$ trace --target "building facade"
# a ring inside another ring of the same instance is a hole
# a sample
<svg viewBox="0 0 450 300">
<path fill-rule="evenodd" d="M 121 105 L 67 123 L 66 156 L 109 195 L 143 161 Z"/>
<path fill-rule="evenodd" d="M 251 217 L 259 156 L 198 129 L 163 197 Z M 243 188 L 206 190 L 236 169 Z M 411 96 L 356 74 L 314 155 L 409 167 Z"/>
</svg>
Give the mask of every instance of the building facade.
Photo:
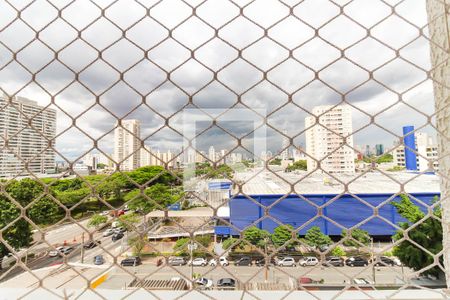
<svg viewBox="0 0 450 300">
<path fill-rule="evenodd" d="M 120 125 L 115 128 L 114 135 L 114 159 L 119 165 L 120 170 L 129 171 L 136 169 L 140 166 L 140 149 L 141 145 L 140 136 L 140 124 L 139 120 L 133 119 L 129 119 L 127 120 L 122 120 Z"/>
<path fill-rule="evenodd" d="M 13 97 L 10 102 L 5 96 L 0 96 L 0 130 L 1 137 L 0 142 L 0 177 L 4 177 L 23 176 L 31 174 L 43 174 L 55 171 L 55 152 L 51 147 L 55 147 L 56 123 L 56 110 L 38 105 L 37 102 L 21 97 Z"/>
<path fill-rule="evenodd" d="M 422 172 L 429 171 L 439 171 L 439 161 L 438 146 L 434 143 L 432 138 L 426 133 L 420 132 L 416 132 L 410 136 L 413 136 L 412 142 L 414 146 L 408 147 L 412 149 L 411 153 L 413 154 L 411 159 L 415 160 L 415 164 L 409 164 L 415 166 L 415 169 L 409 169 L 412 171 L 418 171 Z M 405 148 L 405 145 L 399 142 L 398 145 L 393 151 L 393 158 L 394 164 L 398 166 L 407 168 L 407 160 Z"/>
<path fill-rule="evenodd" d="M 318 106 L 313 108 L 312 113 L 318 117 L 318 123 L 316 123 L 316 117 L 310 116 L 305 118 L 305 127 L 309 128 L 306 132 L 306 152 L 310 155 L 307 159 L 308 171 L 312 171 L 319 167 L 320 160 L 320 169 L 329 173 L 342 173 L 355 174 L 355 164 L 354 160 L 355 154 L 353 149 L 352 124 L 352 115 L 350 107 L 346 105 L 341 105 L 336 107 L 328 106 Z M 343 145 L 345 140 L 348 145 Z"/>
</svg>

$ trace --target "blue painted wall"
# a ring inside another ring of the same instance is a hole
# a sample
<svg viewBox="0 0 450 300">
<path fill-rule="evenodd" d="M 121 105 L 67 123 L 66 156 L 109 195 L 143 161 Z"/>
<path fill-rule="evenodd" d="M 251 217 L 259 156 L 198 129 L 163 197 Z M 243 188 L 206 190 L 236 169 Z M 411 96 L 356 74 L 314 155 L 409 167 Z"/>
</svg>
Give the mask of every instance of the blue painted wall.
<svg viewBox="0 0 450 300">
<path fill-rule="evenodd" d="M 339 196 L 335 194 L 306 195 L 253 195 L 250 199 L 242 195 L 237 196 L 230 200 L 230 222 L 239 229 L 243 229 L 265 215 L 263 210 L 268 209 L 268 216 L 254 224 L 270 232 L 281 223 L 291 225 L 296 228 L 305 225 L 299 232 L 303 235 L 311 226 L 319 226 L 324 233 L 330 235 L 340 235 L 342 231 L 339 225 L 348 228 L 365 221 L 359 228 L 366 230 L 372 235 L 385 236 L 395 234 L 396 228 L 391 224 L 397 224 L 404 220 L 396 211 L 389 201 L 400 201 L 400 196 L 391 194 L 357 194 L 353 195 L 347 194 Z M 412 201 L 420 206 L 422 210 L 426 212 L 426 205 L 430 204 L 439 193 L 415 193 L 409 194 Z M 237 234 L 235 230 L 231 230 L 231 234 Z M 378 210 L 378 216 L 374 213 Z"/>
<path fill-rule="evenodd" d="M 403 127 L 403 131 L 405 150 L 405 162 L 406 168 L 407 170 L 416 171 L 417 169 L 417 158 L 416 153 L 411 150 L 416 150 L 415 142 L 414 127 L 415 126 L 405 126 Z"/>
</svg>

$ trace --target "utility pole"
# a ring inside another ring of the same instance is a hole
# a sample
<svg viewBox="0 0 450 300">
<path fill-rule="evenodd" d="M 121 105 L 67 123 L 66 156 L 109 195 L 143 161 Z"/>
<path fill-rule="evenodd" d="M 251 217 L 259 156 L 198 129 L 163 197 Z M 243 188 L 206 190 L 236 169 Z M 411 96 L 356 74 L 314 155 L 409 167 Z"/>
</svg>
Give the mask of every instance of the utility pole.
<svg viewBox="0 0 450 300">
<path fill-rule="evenodd" d="M 81 252 L 81 263 L 84 263 L 84 231 L 82 234 Z"/>
<path fill-rule="evenodd" d="M 269 281 L 268 280 L 268 274 L 269 262 L 267 262 L 267 247 L 268 239 L 266 236 L 264 239 L 264 248 L 265 252 L 264 250 L 265 258 L 265 282 Z"/>
</svg>

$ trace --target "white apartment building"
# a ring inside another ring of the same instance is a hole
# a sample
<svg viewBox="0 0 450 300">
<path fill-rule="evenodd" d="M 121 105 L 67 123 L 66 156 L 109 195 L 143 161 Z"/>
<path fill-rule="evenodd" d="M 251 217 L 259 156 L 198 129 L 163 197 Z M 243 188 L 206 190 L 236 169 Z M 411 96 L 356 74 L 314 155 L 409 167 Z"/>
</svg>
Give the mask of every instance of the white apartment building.
<svg viewBox="0 0 450 300">
<path fill-rule="evenodd" d="M 49 147 L 55 147 L 56 123 L 56 110 L 38 105 L 37 102 L 21 97 L 15 97 L 9 102 L 6 96 L 0 95 L 0 129 L 0 177 L 12 177 L 18 175 L 41 174 L 55 171 L 55 151 Z M 27 168 L 24 167 L 27 162 Z"/>
<path fill-rule="evenodd" d="M 417 167 L 418 171 L 423 172 L 429 170 L 430 164 L 431 163 L 435 171 L 439 171 L 438 152 L 438 145 L 434 144 L 433 140 L 427 133 L 421 132 L 416 132 L 415 135 L 416 155 Z M 393 150 L 393 158 L 394 164 L 398 166 L 404 167 L 406 166 L 405 157 L 405 149 L 404 145 L 400 144 Z"/>
<path fill-rule="evenodd" d="M 169 150 L 166 152 L 162 152 L 159 150 L 155 150 L 146 145 L 143 149 L 142 147 L 140 151 L 140 165 L 141 167 L 146 166 L 165 166 L 166 162 L 168 167 L 173 168 L 176 164 L 176 159 L 174 159 L 174 154 Z"/>
<path fill-rule="evenodd" d="M 135 119 L 130 119 L 126 120 L 121 120 L 122 125 L 115 128 L 114 135 L 114 159 L 119 165 L 121 170 L 128 171 L 134 170 L 140 166 L 140 148 L 141 144 L 140 137 L 140 121 Z"/>
<path fill-rule="evenodd" d="M 208 152 L 208 158 L 210 163 L 214 163 L 216 160 L 216 155 L 215 148 L 212 146 L 210 146 Z"/>
<path fill-rule="evenodd" d="M 352 126 L 352 117 L 351 108 L 346 105 L 341 105 L 333 108 L 330 106 L 318 106 L 313 108 L 312 113 L 318 117 L 318 125 L 315 117 L 311 116 L 305 118 L 305 124 L 306 128 L 312 127 L 306 131 L 306 153 L 318 160 L 322 160 L 319 167 L 324 171 L 331 173 L 342 173 L 355 174 L 355 167 L 354 158 L 355 154 L 353 148 L 353 138 L 351 135 L 353 131 Z M 318 161 L 315 160 L 308 156 L 307 161 L 308 172 L 318 168 Z M 344 145 L 345 138 L 348 146 Z"/>
</svg>

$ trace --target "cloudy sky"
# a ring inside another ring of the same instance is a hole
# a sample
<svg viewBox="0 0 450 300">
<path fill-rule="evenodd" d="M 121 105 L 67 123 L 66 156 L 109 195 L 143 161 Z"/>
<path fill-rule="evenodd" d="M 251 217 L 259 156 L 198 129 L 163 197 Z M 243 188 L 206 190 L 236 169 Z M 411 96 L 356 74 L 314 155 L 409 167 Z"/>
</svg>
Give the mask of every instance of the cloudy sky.
<svg viewBox="0 0 450 300">
<path fill-rule="evenodd" d="M 117 118 L 136 118 L 142 122 L 141 136 L 147 144 L 160 149 L 180 149 L 183 142 L 183 108 L 213 109 L 248 108 L 264 112 L 267 122 L 267 146 L 275 153 L 283 142 L 283 136 L 273 128 L 286 132 L 298 144 L 304 144 L 304 119 L 316 105 L 335 105 L 343 101 L 353 105 L 353 124 L 355 145 L 384 143 L 389 149 L 404 125 L 426 126 L 422 131 L 433 133 L 433 128 L 427 124 L 427 115 L 434 114 L 432 82 L 426 79 L 430 64 L 425 0 L 304 0 L 255 0 L 230 0 L 98 1 L 78 0 L 73 2 L 60 0 L 12 1 L 12 5 L 0 0 L 0 89 L 10 95 L 21 95 L 56 109 L 58 113 L 56 145 L 61 154 L 70 159 L 76 158 L 94 146 L 86 134 L 99 141 L 98 148 L 111 154 L 113 143 L 112 132 Z M 237 142 L 223 130 L 242 137 L 254 128 L 252 123 L 245 120 L 226 122 L 226 114 L 217 121 L 222 128 L 214 127 L 201 134 L 196 143 L 202 151 L 212 144 L 218 149 L 234 147 Z M 371 115 L 376 115 L 374 121 L 385 129 L 371 124 Z M 206 122 L 198 130 L 206 128 L 211 124 Z M 78 128 L 72 127 L 74 118 Z"/>
</svg>

